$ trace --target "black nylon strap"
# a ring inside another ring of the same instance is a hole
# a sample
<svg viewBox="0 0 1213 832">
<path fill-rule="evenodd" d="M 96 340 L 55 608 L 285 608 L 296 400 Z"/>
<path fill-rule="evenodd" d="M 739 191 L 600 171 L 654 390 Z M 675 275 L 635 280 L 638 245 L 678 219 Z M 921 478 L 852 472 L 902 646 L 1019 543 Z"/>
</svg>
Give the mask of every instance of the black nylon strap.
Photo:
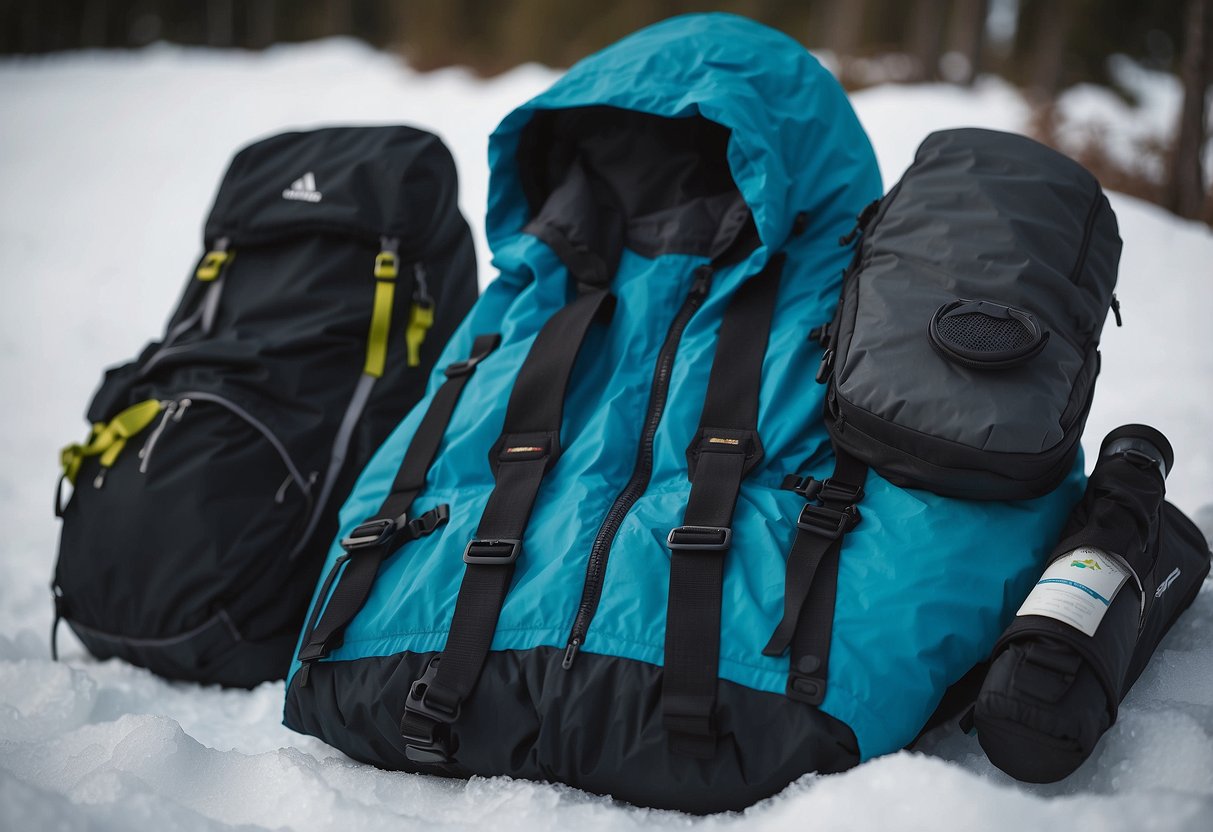
<svg viewBox="0 0 1213 832">
<path fill-rule="evenodd" d="M 719 659 L 722 590 L 725 556 L 731 544 L 733 512 L 742 480 L 764 455 L 757 427 L 763 361 L 765 356 L 783 262 L 782 256 L 773 259 L 766 269 L 743 284 L 726 310 L 719 334 L 699 428 L 687 452 L 691 488 L 682 526 L 670 531 L 671 566 L 662 693 L 662 717 L 674 751 L 699 757 L 711 757 L 716 747 L 715 709 Z"/>
<path fill-rule="evenodd" d="M 834 473 L 821 484 L 811 480 L 793 488 L 810 499 L 797 522 L 798 530 L 787 560 L 783 617 L 763 651 L 764 655 L 779 656 L 790 650 L 790 666 L 787 690 L 788 697 L 819 706 L 825 697 L 830 641 L 832 634 L 840 553 L 845 534 L 858 523 L 861 517 L 857 505 L 862 499 L 868 469 L 865 463 L 835 447 L 836 461 Z"/>
<path fill-rule="evenodd" d="M 414 500 L 424 487 L 426 477 L 463 390 L 478 364 L 496 349 L 500 342 L 500 335 L 479 335 L 474 341 L 469 358 L 448 366 L 445 371 L 447 379 L 437 390 L 410 443 L 387 496 L 374 516 L 362 524 L 343 543 L 358 538 L 360 531 L 365 530 L 366 544 L 353 546 L 335 563 L 318 598 L 308 639 L 300 650 L 299 660 L 309 662 L 322 658 L 338 646 L 344 629 L 365 603 L 383 560 L 409 540 L 431 532 L 446 519 L 445 505 L 409 523 L 406 515 Z M 347 560 L 347 565 L 318 623 L 314 622 L 328 589 Z M 374 529 L 380 530 L 377 539 L 371 536 Z"/>
<path fill-rule="evenodd" d="M 401 725 L 402 736 L 410 742 L 405 751 L 414 762 L 437 763 L 449 760 L 444 727 L 457 718 L 462 704 L 474 690 L 490 648 L 540 484 L 560 454 L 559 436 L 565 395 L 573 365 L 592 323 L 613 310 L 613 298 L 605 288 L 586 292 L 552 316 L 538 334 L 518 374 L 507 406 L 502 434 L 489 454 L 495 481 L 476 532 L 463 555 L 466 565 L 445 647 L 410 691 Z"/>
</svg>

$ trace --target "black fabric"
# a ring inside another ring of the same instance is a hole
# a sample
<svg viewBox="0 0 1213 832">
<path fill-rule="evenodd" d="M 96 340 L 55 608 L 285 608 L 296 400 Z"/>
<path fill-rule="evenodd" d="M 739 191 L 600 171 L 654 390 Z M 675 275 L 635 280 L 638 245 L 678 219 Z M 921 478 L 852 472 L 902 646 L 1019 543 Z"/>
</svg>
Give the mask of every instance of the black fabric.
<svg viewBox="0 0 1213 832">
<path fill-rule="evenodd" d="M 431 675 L 417 687 L 401 726 L 402 733 L 415 739 L 413 755 L 445 757 L 443 741 L 450 722 L 458 718 L 462 704 L 475 689 L 491 645 L 499 614 L 515 570 L 515 564 L 542 478 L 560 456 L 560 434 L 566 389 L 580 349 L 592 324 L 613 312 L 614 298 L 605 288 L 584 293 L 553 315 L 536 337 L 514 383 L 504 419 L 502 433 L 489 455 L 495 481 L 473 540 L 464 555 L 466 565 L 445 647 Z"/>
<path fill-rule="evenodd" d="M 310 662 L 323 657 L 338 646 L 345 627 L 365 603 L 383 560 L 409 541 L 434 530 L 438 519 L 418 526 L 411 524 L 407 514 L 413 502 L 422 489 L 431 464 L 441 444 L 450 420 L 464 388 L 479 364 L 493 352 L 500 343 L 500 335 L 480 335 L 475 339 L 469 357 L 446 367 L 447 379 L 435 393 L 410 443 L 387 496 L 377 513 L 358 527 L 385 526 L 377 542 L 366 545 L 346 545 L 347 555 L 336 562 L 318 596 L 317 610 L 324 604 L 324 615 L 309 627 L 298 658 Z M 340 572 L 341 576 L 330 598 L 328 591 L 333 579 Z M 350 566 L 341 570 L 348 559 Z"/>
<path fill-rule="evenodd" d="M 819 381 L 828 381 L 829 430 L 836 445 L 863 459 L 894 484 L 960 498 L 1005 500 L 1037 497 L 1057 487 L 1074 463 L 1099 369 L 1098 341 L 1111 304 L 1121 246 L 1116 219 L 1096 179 L 1074 161 L 1025 137 L 975 128 L 936 132 L 925 139 L 901 181 L 859 222 L 862 233 L 834 318 L 827 329 Z"/>
<path fill-rule="evenodd" d="M 459 720 L 451 725 L 450 745 L 456 752 L 457 764 L 419 765 L 410 760 L 398 728 L 410 686 L 429 664 L 432 654 L 407 654 L 316 664 L 306 688 L 294 680 L 287 691 L 285 721 L 289 728 L 319 737 L 360 761 L 384 768 L 456 777 L 501 776 L 560 782 L 638 805 L 700 813 L 739 810 L 778 792 L 807 771 L 838 772 L 858 764 L 857 744 L 849 728 L 834 718 L 774 693 L 760 692 L 721 679 L 716 696 L 721 750 L 710 761 L 671 753 L 658 706 L 663 672 L 657 665 L 583 652 L 573 674 L 561 669 L 562 651 L 554 647 L 492 653 L 487 658 L 475 696 L 465 702 Z"/>
<path fill-rule="evenodd" d="M 1099 738 L 1116 719 L 1117 708 L 1176 619 L 1193 600 L 1210 569 L 1209 543 L 1187 517 L 1164 500 L 1165 484 L 1155 458 L 1132 451 L 1102 455 L 1091 476 L 1086 493 L 1069 518 L 1063 538 L 1050 561 L 1085 545 L 1122 557 L 1141 582 L 1140 590 L 1132 576 L 1116 594 L 1092 637 L 1060 621 L 1039 615 L 1017 616 L 994 647 L 990 670 L 973 711 L 979 739 L 991 761 L 1012 776 L 1030 782 L 1052 782 L 1068 775 L 1089 756 Z"/>
<path fill-rule="evenodd" d="M 789 652 L 790 666 L 786 693 L 791 698 L 816 706 L 824 701 L 828 676 L 828 664 L 836 597 L 839 563 L 845 534 L 860 521 L 858 505 L 863 496 L 868 470 L 865 464 L 849 454 L 836 448 L 835 470 L 825 482 L 797 483 L 797 489 L 809 499 L 798 520 L 798 530 L 787 559 L 785 579 L 783 616 L 763 651 L 765 655 L 776 656 Z"/>
<path fill-rule="evenodd" d="M 595 252 L 613 275 L 622 245 L 649 258 L 672 252 L 717 258 L 739 237 L 757 237 L 750 211 L 734 182 L 727 161 L 728 129 L 701 117 L 667 118 L 608 107 L 587 107 L 537 113 L 523 131 L 518 151 L 518 163 L 523 189 L 535 216 L 526 229 L 545 240 L 559 235 L 580 251 Z"/>
<path fill-rule="evenodd" d="M 757 428 L 762 372 L 783 263 L 781 255 L 739 288 L 723 317 L 698 430 L 687 453 L 691 486 L 682 526 L 669 534 L 671 564 L 662 692 L 662 716 L 674 749 L 700 758 L 714 755 L 718 736 L 715 720 L 724 560 L 730 546 L 732 516 L 742 479 L 764 456 Z"/>
<path fill-rule="evenodd" d="M 118 655 L 170 677 L 247 686 L 285 673 L 327 547 L 337 530 L 337 511 L 366 461 L 423 393 L 430 369 L 450 334 L 477 297 L 476 266 L 470 233 L 456 206 L 453 159 L 433 135 L 404 127 L 329 129 L 270 138 L 238 153 L 225 178 L 207 227 L 206 247 L 225 237 L 234 257 L 221 273 L 224 286 L 209 335 L 198 325 L 183 330 L 167 350 L 153 342 L 136 360 L 108 371 L 88 410 L 88 422 L 105 422 L 133 403 L 153 398 L 173 403 L 173 413 L 131 439 L 99 487 L 93 487 L 100 470 L 97 458 L 85 459 L 65 511 L 55 578 L 65 618 L 97 655 Z M 375 290 L 374 261 L 386 234 L 399 238 L 399 262 L 385 372 L 371 391 L 327 500 L 318 503 L 339 425 L 362 377 Z M 173 640 L 223 613 L 233 622 L 244 644 L 272 642 L 276 648 L 229 661 L 174 653 Z M 404 331 L 415 286 L 414 264 L 423 264 L 435 305 L 434 322 L 422 346 L 420 367 L 408 367 Z M 208 289 L 192 275 L 165 332 L 196 316 Z M 317 203 L 286 199 L 282 192 L 309 171 L 322 198 Z M 141 639 L 164 647 L 132 649 Z"/>
</svg>

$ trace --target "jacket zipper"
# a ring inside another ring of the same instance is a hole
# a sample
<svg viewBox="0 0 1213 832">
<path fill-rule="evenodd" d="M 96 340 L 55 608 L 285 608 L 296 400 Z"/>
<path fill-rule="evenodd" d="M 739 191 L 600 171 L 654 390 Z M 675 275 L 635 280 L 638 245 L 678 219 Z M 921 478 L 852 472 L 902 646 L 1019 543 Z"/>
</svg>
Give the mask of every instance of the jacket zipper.
<svg viewBox="0 0 1213 832">
<path fill-rule="evenodd" d="M 713 267 L 708 264 L 697 268 L 690 291 L 674 318 L 657 358 L 645 422 L 640 439 L 636 463 L 631 477 L 610 508 L 593 543 L 587 565 L 582 597 L 571 630 L 562 662 L 562 669 L 570 669 L 582 644 L 599 603 L 607 561 L 614 538 L 627 514 L 647 488 L 652 472 L 654 439 L 667 401 L 670 378 L 681 337 L 688 323 L 707 295 L 713 276 Z"/>
</svg>

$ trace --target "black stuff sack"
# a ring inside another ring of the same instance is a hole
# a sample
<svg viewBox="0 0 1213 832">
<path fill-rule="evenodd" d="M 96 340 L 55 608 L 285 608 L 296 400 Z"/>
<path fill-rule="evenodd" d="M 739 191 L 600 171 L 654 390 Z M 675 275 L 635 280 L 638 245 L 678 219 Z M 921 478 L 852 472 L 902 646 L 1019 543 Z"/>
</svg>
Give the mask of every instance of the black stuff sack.
<svg viewBox="0 0 1213 832">
<path fill-rule="evenodd" d="M 160 340 L 150 344 L 136 360 L 108 371 L 87 412 L 93 430 L 85 441 L 63 449 L 61 486 L 74 484 L 70 498 L 55 497 L 63 523 L 53 588 L 56 611 L 97 658 L 119 657 L 170 678 L 245 687 L 284 675 L 325 553 L 337 527 L 337 511 L 365 462 L 423 393 L 433 364 L 452 331 L 477 297 L 476 265 L 468 226 L 458 210 L 454 161 L 438 137 L 416 129 L 395 126 L 323 129 L 283 134 L 254 143 L 235 155 L 205 225 L 205 252 Z"/>
<path fill-rule="evenodd" d="M 990 668 L 974 707 L 973 718 L 981 746 L 995 765 L 1020 781 L 1053 782 L 1068 776 L 1091 754 L 1098 740 L 1116 720 L 1118 707 L 1180 614 L 1191 604 L 1210 570 L 1210 549 L 1201 532 L 1179 509 L 1165 500 L 1165 478 L 1175 459 L 1170 445 L 1160 432 L 1142 425 L 1126 425 L 1107 436 L 1082 501 L 1075 507 L 1045 572 L 994 649 Z"/>
<path fill-rule="evenodd" d="M 817 381 L 828 382 L 827 423 L 836 447 L 863 461 L 895 484 L 959 498 L 1005 500 L 1037 497 L 1054 489 L 1073 465 L 1099 370 L 1098 341 L 1110 307 L 1118 310 L 1113 293 L 1121 247 L 1115 217 L 1095 177 L 1071 159 L 1023 136 L 979 129 L 955 129 L 929 135 L 897 186 L 862 214 L 856 233 L 862 234 L 833 320 L 818 332 L 825 349 Z"/>
</svg>

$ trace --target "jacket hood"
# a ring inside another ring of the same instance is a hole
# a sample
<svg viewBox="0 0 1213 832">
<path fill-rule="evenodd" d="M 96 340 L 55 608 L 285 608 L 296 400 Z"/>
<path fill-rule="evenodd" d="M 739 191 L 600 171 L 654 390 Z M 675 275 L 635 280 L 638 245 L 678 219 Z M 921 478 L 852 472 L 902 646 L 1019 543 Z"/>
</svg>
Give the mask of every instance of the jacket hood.
<svg viewBox="0 0 1213 832">
<path fill-rule="evenodd" d="M 510 113 L 490 138 L 490 179 L 487 234 L 495 253 L 534 221 L 544 194 L 535 194 L 536 170 L 561 153 L 570 160 L 582 157 L 585 147 L 552 147 L 603 134 L 600 108 L 672 119 L 698 118 L 720 128 L 723 158 L 706 163 L 727 171 L 751 218 L 761 242 L 769 251 L 783 246 L 798 214 L 806 213 L 807 229 L 829 236 L 845 232 L 854 221 L 855 192 L 871 193 L 873 176 L 879 177 L 870 144 L 836 79 L 800 44 L 778 31 L 734 15 L 714 13 L 676 17 L 648 27 L 579 62 L 545 92 Z M 549 130 L 548 144 L 527 139 L 539 121 L 561 111 L 598 112 L 600 122 L 583 128 L 578 139 L 568 137 L 573 130 Z M 710 129 L 700 132 L 698 151 L 711 155 L 715 142 Z M 703 170 L 688 171 L 684 182 L 696 184 L 705 178 Z M 627 155 L 644 154 L 643 145 Z"/>
</svg>

